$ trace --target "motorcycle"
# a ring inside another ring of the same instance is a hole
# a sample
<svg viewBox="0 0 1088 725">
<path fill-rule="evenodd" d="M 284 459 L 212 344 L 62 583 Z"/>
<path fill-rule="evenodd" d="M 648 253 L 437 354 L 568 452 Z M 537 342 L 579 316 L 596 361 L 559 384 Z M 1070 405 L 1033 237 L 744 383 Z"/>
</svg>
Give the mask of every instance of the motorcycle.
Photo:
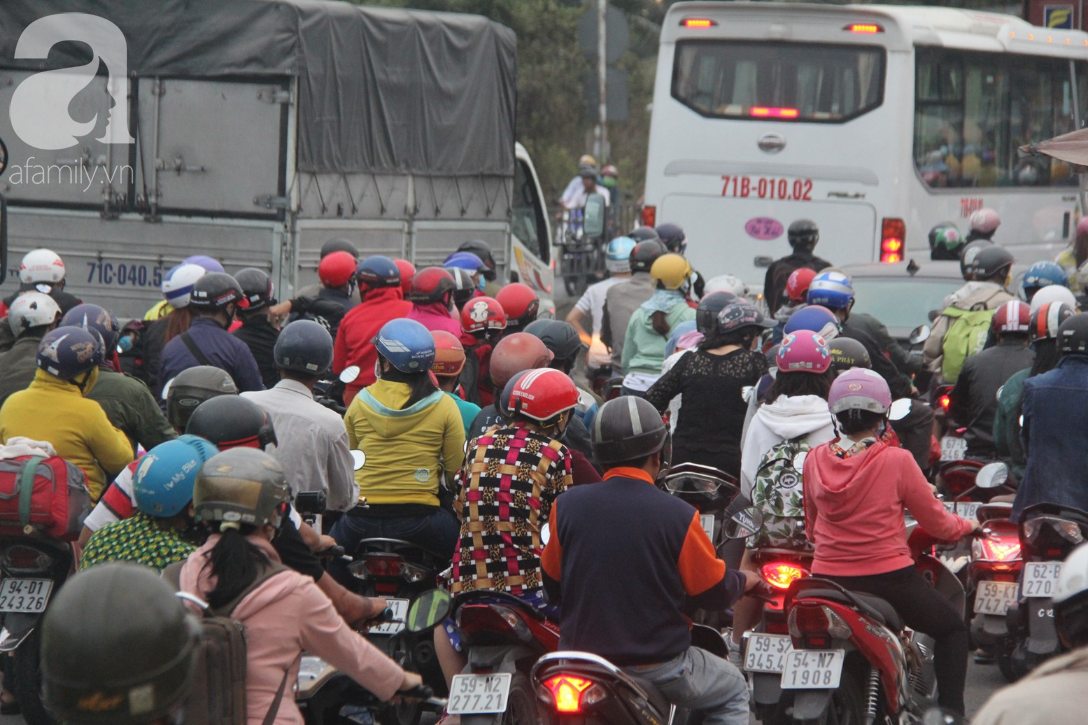
<svg viewBox="0 0 1088 725">
<path fill-rule="evenodd" d="M 893 607 L 884 599 L 848 590 L 831 581 L 814 577 L 797 579 L 790 587 L 788 602 L 788 625 L 794 648 L 785 658 L 782 677 L 787 709 L 794 722 L 920 722 L 936 694 L 936 681 L 933 663 L 934 640 L 927 635 L 907 629 Z M 966 596 L 962 584 L 932 553 L 936 541 L 911 520 L 907 521 L 908 541 L 916 566 L 924 578 L 962 614 Z"/>
<path fill-rule="evenodd" d="M 1085 541 L 1088 536 L 1088 512 L 1059 504 L 1041 503 L 1026 508 L 1022 513 L 1019 525 L 1019 535 L 1023 560 L 1018 601 L 1007 608 L 1006 619 L 1008 630 L 1007 644 L 1010 669 L 1015 678 L 1021 677 L 1043 661 L 1061 652 L 1063 648 L 1057 634 L 1050 598 L 1060 574 L 1063 561 L 1074 548 Z"/>
<path fill-rule="evenodd" d="M 12 661 L 15 698 L 28 725 L 53 725 L 54 721 L 45 711 L 40 698 L 41 675 L 40 670 L 40 622 L 52 597 L 73 571 L 75 558 L 72 544 L 36 534 L 0 537 L 0 610 L 3 614 L 3 629 L 0 633 L 0 653 L 14 653 Z"/>
<path fill-rule="evenodd" d="M 700 722 L 699 713 L 690 713 L 671 705 L 654 685 L 629 669 L 623 669 L 596 655 L 582 652 L 560 651 L 544 655 L 532 667 L 529 677 L 541 705 L 538 709 L 538 722 L 544 725 L 577 722 L 581 725 L 661 725 L 665 723 Z M 735 513 L 723 527 L 726 538 L 746 538 L 758 532 L 762 525 L 762 511 L 754 506 Z M 727 646 L 721 634 L 712 628 L 701 625 L 692 625 L 692 644 L 725 659 L 727 655 Z"/>
<path fill-rule="evenodd" d="M 568 296 L 580 296 L 592 282 L 604 278 L 604 255 L 602 243 L 604 232 L 604 217 L 606 210 L 603 199 L 599 194 L 590 194 L 584 208 L 562 211 L 557 232 L 557 245 L 560 250 L 560 270 Z"/>
<path fill-rule="evenodd" d="M 295 698 L 306 725 L 372 725 L 377 721 L 385 722 L 384 716 L 397 705 L 381 702 L 375 695 L 319 657 L 304 654 L 299 668 Z M 449 596 L 444 592 L 433 590 L 417 598 L 407 610 L 408 633 L 418 637 L 428 632 L 443 621 L 449 612 Z M 431 708 L 441 710 L 445 702 L 433 698 L 433 690 L 425 684 L 401 694 L 402 700 L 426 704 Z M 398 623 L 404 625 L 405 619 Z"/>
</svg>

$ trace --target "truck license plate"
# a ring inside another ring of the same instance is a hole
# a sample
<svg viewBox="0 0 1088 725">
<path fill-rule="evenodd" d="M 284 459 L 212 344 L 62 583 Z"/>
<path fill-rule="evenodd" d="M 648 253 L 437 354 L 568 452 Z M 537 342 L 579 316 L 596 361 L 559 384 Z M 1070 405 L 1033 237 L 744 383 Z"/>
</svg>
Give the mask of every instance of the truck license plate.
<svg viewBox="0 0 1088 725">
<path fill-rule="evenodd" d="M 781 689 L 835 689 L 839 686 L 845 654 L 844 650 L 792 650 L 785 658 L 781 684 Z"/>
<path fill-rule="evenodd" d="M 783 669 L 786 655 L 792 651 L 792 639 L 787 635 L 754 633 L 749 635 L 746 652 L 744 669 L 749 672 L 772 673 L 781 673 Z"/>
<path fill-rule="evenodd" d="M 447 707 L 448 714 L 492 714 L 505 712 L 512 679 L 512 673 L 491 673 L 493 674 L 470 675 L 460 674 L 453 676 Z"/>
</svg>

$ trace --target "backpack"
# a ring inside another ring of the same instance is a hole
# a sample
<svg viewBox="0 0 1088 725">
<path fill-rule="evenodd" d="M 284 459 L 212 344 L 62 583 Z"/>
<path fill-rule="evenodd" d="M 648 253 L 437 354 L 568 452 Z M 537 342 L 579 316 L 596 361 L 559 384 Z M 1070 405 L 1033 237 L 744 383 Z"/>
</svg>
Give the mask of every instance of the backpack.
<svg viewBox="0 0 1088 725">
<path fill-rule="evenodd" d="M 946 333 L 942 342 L 942 379 L 949 384 L 954 384 L 962 370 L 966 358 L 979 352 L 983 349 L 989 334 L 991 323 L 995 310 L 986 308 L 965 310 L 950 306 L 943 311 L 942 315 L 951 318 L 953 322 Z"/>
<path fill-rule="evenodd" d="M 753 482 L 752 503 L 763 511 L 763 527 L 750 541 L 749 548 L 771 547 L 806 550 L 813 549 L 805 534 L 803 498 L 803 460 L 811 448 L 805 435 L 796 438 L 780 441 L 763 454 Z"/>
<path fill-rule="evenodd" d="M 253 582 L 231 601 L 216 609 L 205 606 L 200 620 L 202 636 L 196 652 L 193 681 L 184 708 L 186 725 L 247 725 L 246 681 L 247 665 L 247 646 L 245 625 L 230 616 L 239 603 L 269 579 L 289 569 L 281 564 L 273 563 L 261 571 Z M 288 666 L 262 725 L 273 725 L 288 683 L 290 668 Z M 184 562 L 178 562 L 164 568 L 162 578 L 180 593 L 180 573 Z"/>
<path fill-rule="evenodd" d="M 91 511 L 91 499 L 84 473 L 80 468 L 58 456 L 43 456 L 25 455 L 0 461 L 0 535 L 23 535 L 35 530 L 51 538 L 73 541 L 80 535 L 83 521 Z"/>
</svg>

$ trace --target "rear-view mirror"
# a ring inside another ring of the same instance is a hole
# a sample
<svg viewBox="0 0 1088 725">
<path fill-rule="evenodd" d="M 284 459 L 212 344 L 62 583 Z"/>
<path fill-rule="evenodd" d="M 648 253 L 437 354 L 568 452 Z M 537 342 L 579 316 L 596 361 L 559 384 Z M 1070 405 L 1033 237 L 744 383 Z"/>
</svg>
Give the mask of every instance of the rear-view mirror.
<svg viewBox="0 0 1088 725">
<path fill-rule="evenodd" d="M 416 634 L 425 632 L 435 627 L 446 619 L 452 609 L 452 598 L 447 591 L 440 589 L 434 589 L 421 593 L 409 606 L 406 622 L 406 628 L 411 632 Z"/>
<path fill-rule="evenodd" d="M 360 470 L 365 465 L 366 457 L 365 453 L 357 449 L 349 451 L 353 460 L 353 470 L 356 471 Z"/>
<path fill-rule="evenodd" d="M 587 238 L 595 238 L 603 236 L 605 230 L 606 208 L 605 201 L 603 196 L 599 194 L 589 194 L 584 208 L 583 227 L 583 235 Z"/>
<path fill-rule="evenodd" d="M 359 366 L 355 365 L 352 365 L 345 368 L 339 375 L 339 380 L 345 384 L 349 384 L 355 381 L 359 377 L 361 370 Z"/>
<path fill-rule="evenodd" d="M 901 398 L 892 402 L 889 412 L 889 419 L 892 421 L 899 421 L 904 419 L 910 414 L 912 407 L 912 400 L 909 398 Z"/>
<path fill-rule="evenodd" d="M 1007 464 L 1000 462 L 996 462 L 985 465 L 976 473 L 975 484 L 976 488 L 986 489 L 995 488 L 1003 485 L 1008 481 L 1009 470 Z"/>
<path fill-rule="evenodd" d="M 0 176 L 4 175 L 8 161 L 8 151 L 3 139 L 0 139 Z"/>
<path fill-rule="evenodd" d="M 760 508 L 752 506 L 741 510 L 735 513 L 723 524 L 722 531 L 723 536 L 728 539 L 741 539 L 750 537 L 759 532 L 763 524 L 763 513 Z"/>
<path fill-rule="evenodd" d="M 910 344 L 915 345 L 923 343 L 930 337 L 931 329 L 928 325 L 922 325 L 911 331 L 909 338 Z"/>
</svg>

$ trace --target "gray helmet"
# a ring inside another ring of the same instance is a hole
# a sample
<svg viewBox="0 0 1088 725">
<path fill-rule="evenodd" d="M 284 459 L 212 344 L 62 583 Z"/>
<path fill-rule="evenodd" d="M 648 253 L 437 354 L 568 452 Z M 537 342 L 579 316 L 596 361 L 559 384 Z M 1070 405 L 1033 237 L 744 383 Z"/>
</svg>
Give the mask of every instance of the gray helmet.
<svg viewBox="0 0 1088 725">
<path fill-rule="evenodd" d="M 319 323 L 309 320 L 297 320 L 287 325 L 280 333 L 274 346 L 273 356 L 276 366 L 282 369 L 299 372 L 311 376 L 318 376 L 324 373 L 332 363 L 333 353 L 333 340 L 327 329 Z"/>
<path fill-rule="evenodd" d="M 814 221 L 806 219 L 802 219 L 791 223 L 788 229 L 787 235 L 790 245 L 795 248 L 815 245 L 819 239 L 819 229 Z"/>
<path fill-rule="evenodd" d="M 334 238 L 325 242 L 320 250 L 319 257 L 323 259 L 334 252 L 341 251 L 349 253 L 354 257 L 358 258 L 359 254 L 355 245 L 348 240 L 341 238 Z"/>
<path fill-rule="evenodd" d="M 601 407 L 593 421 L 592 438 L 592 449 L 597 462 L 606 469 L 643 458 L 658 451 L 662 451 L 662 471 L 667 471 L 671 450 L 670 430 L 661 415 L 650 402 L 635 396 L 623 396 L 607 402 Z"/>
<path fill-rule="evenodd" d="M 167 417 L 170 423 L 180 430 L 184 430 L 194 410 L 207 399 L 223 395 L 237 395 L 239 391 L 230 375 L 222 369 L 211 366 L 197 366 L 183 371 L 167 383 L 165 394 L 167 405 Z"/>
<path fill-rule="evenodd" d="M 194 485 L 193 499 L 196 520 L 209 523 L 261 526 L 271 524 L 278 526 L 292 496 L 282 466 L 271 456 L 257 449 L 240 447 L 231 449 L 214 456 L 203 465 Z"/>
<path fill-rule="evenodd" d="M 57 594 L 47 610 L 42 627 L 41 660 L 43 703 L 57 719 L 75 725 L 91 724 L 136 725 L 165 718 L 180 705 L 189 691 L 195 658 L 193 653 L 200 636 L 200 627 L 166 583 L 150 569 L 130 563 L 107 563 L 77 574 Z"/>
<path fill-rule="evenodd" d="M 232 302 L 242 309 L 248 309 L 249 301 L 236 279 L 231 275 L 220 272 L 208 272 L 194 282 L 190 300 L 190 307 L 199 310 L 208 310 L 217 311 L 225 309 Z"/>
<path fill-rule="evenodd" d="M 238 271 L 234 276 L 241 288 L 248 301 L 248 311 L 263 309 L 274 302 L 274 286 L 272 280 L 265 271 L 255 268 L 245 268 Z"/>
<path fill-rule="evenodd" d="M 1014 262 L 1013 255 L 1003 247 L 996 244 L 980 249 L 975 257 L 975 269 L 976 279 L 985 280 L 1009 269 Z"/>
<path fill-rule="evenodd" d="M 577 330 L 569 323 L 562 320 L 547 319 L 545 320 L 536 320 L 525 328 L 525 332 L 539 338 L 552 353 L 555 360 L 573 360 L 583 348 L 583 344 Z"/>
</svg>

